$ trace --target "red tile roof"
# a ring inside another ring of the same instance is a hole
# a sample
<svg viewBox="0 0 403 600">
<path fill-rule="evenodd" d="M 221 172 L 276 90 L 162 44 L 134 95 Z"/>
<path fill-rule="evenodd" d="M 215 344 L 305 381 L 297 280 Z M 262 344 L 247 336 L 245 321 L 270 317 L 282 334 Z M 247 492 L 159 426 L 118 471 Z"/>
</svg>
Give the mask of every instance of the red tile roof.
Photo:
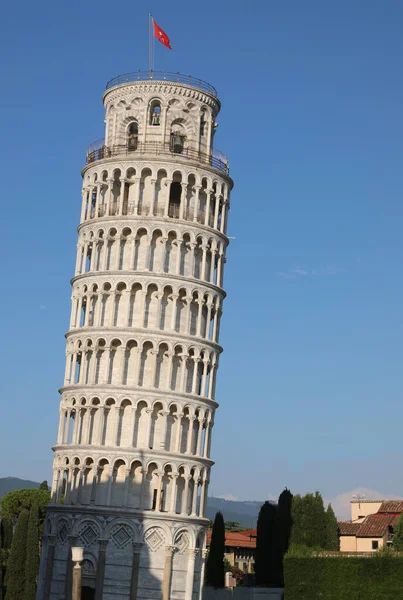
<svg viewBox="0 0 403 600">
<path fill-rule="evenodd" d="M 375 513 L 375 514 L 367 516 L 361 524 L 357 536 L 360 537 L 383 537 L 387 532 L 389 526 L 395 526 L 401 514 L 385 514 Z"/>
<path fill-rule="evenodd" d="M 250 539 L 250 537 L 243 534 L 246 532 L 225 532 L 225 545 L 231 547 L 235 547 L 256 548 L 256 539 L 254 538 Z M 210 545 L 212 533 L 210 529 L 207 533 L 207 546 Z"/>
<path fill-rule="evenodd" d="M 347 536 L 356 536 L 358 533 L 361 525 L 360 523 L 344 522 L 338 522 L 339 529 L 340 535 Z"/>
<path fill-rule="evenodd" d="M 386 500 L 388 501 L 383 501 L 381 506 L 378 511 L 378 513 L 403 513 L 403 501 L 401 500 Z"/>
</svg>

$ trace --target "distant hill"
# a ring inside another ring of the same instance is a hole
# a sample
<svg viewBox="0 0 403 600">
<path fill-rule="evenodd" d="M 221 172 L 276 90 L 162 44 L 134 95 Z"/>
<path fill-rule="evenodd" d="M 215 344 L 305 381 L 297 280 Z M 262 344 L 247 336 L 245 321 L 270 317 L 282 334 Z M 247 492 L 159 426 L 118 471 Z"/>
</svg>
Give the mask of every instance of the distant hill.
<svg viewBox="0 0 403 600">
<path fill-rule="evenodd" d="M 238 521 L 243 527 L 254 528 L 256 525 L 257 517 L 263 501 L 239 501 L 225 500 L 221 498 L 209 497 L 207 501 L 206 512 L 206 517 L 213 520 L 217 511 L 221 511 L 225 521 Z M 5 494 L 11 491 L 26 488 L 38 489 L 41 483 L 13 477 L 0 478 L 0 498 Z"/>
<path fill-rule="evenodd" d="M 206 517 L 213 520 L 217 511 L 221 511 L 223 515 L 224 521 L 238 521 L 242 526 L 250 528 L 255 528 L 259 511 L 264 501 L 239 501 L 225 500 L 221 498 L 209 497 L 208 496 L 206 510 Z"/>
<path fill-rule="evenodd" d="M 24 488 L 39 489 L 40 483 L 28 480 L 25 480 L 13 477 L 7 477 L 3 478 L 0 478 L 0 498 L 5 494 L 11 491 L 22 489 Z"/>
</svg>

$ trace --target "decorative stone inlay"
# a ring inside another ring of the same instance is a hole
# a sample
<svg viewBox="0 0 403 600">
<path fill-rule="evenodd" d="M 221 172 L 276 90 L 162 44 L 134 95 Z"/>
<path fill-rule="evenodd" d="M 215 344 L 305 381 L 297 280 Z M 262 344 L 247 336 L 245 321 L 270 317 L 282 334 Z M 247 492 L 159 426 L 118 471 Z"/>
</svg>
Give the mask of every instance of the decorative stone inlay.
<svg viewBox="0 0 403 600">
<path fill-rule="evenodd" d="M 152 528 L 147 532 L 145 536 L 145 540 L 152 552 L 156 552 L 161 545 L 165 542 L 164 536 L 161 530 L 157 528 Z"/>
<path fill-rule="evenodd" d="M 121 525 L 116 527 L 111 534 L 111 539 L 116 546 L 121 549 L 128 545 L 132 540 L 132 532 L 129 527 L 125 525 Z"/>
<path fill-rule="evenodd" d="M 99 535 L 99 531 L 91 524 L 93 523 L 87 523 L 81 530 L 79 534 L 80 537 L 85 546 L 89 546 L 95 542 L 98 539 Z"/>
<path fill-rule="evenodd" d="M 69 529 L 68 525 L 66 521 L 62 521 L 58 524 L 57 539 L 60 545 L 64 545 L 67 539 L 69 533 Z"/>
<path fill-rule="evenodd" d="M 179 554 L 181 554 L 185 553 L 188 548 L 189 548 L 190 542 L 189 536 L 187 532 L 183 532 L 181 533 L 180 533 L 176 541 L 176 547 L 178 548 Z"/>
</svg>

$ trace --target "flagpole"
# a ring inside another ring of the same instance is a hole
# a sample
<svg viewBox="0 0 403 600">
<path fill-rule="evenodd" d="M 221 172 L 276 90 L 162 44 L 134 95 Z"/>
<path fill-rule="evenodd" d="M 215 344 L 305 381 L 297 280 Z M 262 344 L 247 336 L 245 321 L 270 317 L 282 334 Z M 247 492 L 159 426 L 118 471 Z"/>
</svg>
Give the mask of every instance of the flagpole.
<svg viewBox="0 0 403 600">
<path fill-rule="evenodd" d="M 153 20 L 152 15 L 153 14 L 149 13 L 149 64 L 150 78 L 152 77 L 153 63 L 153 35 L 152 30 Z"/>
</svg>

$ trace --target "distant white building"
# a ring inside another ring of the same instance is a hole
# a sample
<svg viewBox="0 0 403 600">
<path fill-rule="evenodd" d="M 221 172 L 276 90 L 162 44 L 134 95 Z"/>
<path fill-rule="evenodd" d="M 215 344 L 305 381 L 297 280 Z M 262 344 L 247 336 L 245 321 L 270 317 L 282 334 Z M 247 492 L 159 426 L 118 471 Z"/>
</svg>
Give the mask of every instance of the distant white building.
<svg viewBox="0 0 403 600">
<path fill-rule="evenodd" d="M 60 420 L 54 459 L 51 505 L 47 513 L 37 600 L 71 598 L 71 546 L 84 546 L 83 598 L 134 600 L 152 598 L 192 600 L 200 598 L 206 548 L 204 511 L 211 465 L 210 448 L 215 409 L 215 386 L 220 352 L 219 331 L 224 296 L 223 273 L 228 240 L 226 233 L 231 185 L 226 158 L 213 150 L 214 131 L 220 106 L 215 89 L 207 83 L 187 76 L 137 72 L 109 81 L 104 95 L 106 138 L 90 147 L 83 173 L 83 188 L 75 273 L 72 282 L 72 306 L 70 328 L 67 334 L 65 380 L 61 389 Z"/>
</svg>

